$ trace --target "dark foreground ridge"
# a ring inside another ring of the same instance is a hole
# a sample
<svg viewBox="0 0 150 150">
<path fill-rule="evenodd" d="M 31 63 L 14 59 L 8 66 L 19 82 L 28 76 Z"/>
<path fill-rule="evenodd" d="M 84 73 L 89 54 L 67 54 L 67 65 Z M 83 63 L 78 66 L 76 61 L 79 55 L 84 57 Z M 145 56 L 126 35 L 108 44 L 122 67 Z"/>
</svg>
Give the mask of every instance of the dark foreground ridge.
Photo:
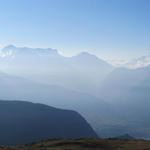
<svg viewBox="0 0 150 150">
<path fill-rule="evenodd" d="M 131 139 L 133 140 L 125 139 L 117 139 L 113 138 L 109 139 L 95 139 L 85 138 L 83 139 L 52 139 L 39 142 L 35 143 L 30 143 L 22 146 L 10 147 L 0 147 L 0 150 L 149 150 L 150 148 L 150 141 L 143 140 L 139 140 Z"/>
<path fill-rule="evenodd" d="M 75 111 L 58 109 L 56 108 L 41 104 L 37 104 L 29 102 L 17 101 L 0 101 L 0 145 L 20 145 L 33 141 L 38 141 L 49 138 L 71 138 L 92 137 L 97 137 L 96 133 L 93 130 L 83 117 Z"/>
</svg>

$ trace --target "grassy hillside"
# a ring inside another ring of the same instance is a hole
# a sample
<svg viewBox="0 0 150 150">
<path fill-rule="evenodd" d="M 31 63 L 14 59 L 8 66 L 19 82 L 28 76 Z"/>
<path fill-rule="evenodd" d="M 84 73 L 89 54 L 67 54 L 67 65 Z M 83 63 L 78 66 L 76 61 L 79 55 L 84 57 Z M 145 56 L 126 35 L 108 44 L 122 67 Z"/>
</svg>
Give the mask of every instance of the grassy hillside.
<svg viewBox="0 0 150 150">
<path fill-rule="evenodd" d="M 0 147 L 0 150 L 150 150 L 150 141 L 142 140 L 131 140 L 123 139 L 125 140 L 117 139 L 50 139 L 52 140 L 47 140 L 35 143 L 30 143 L 23 146 L 9 147 Z"/>
</svg>

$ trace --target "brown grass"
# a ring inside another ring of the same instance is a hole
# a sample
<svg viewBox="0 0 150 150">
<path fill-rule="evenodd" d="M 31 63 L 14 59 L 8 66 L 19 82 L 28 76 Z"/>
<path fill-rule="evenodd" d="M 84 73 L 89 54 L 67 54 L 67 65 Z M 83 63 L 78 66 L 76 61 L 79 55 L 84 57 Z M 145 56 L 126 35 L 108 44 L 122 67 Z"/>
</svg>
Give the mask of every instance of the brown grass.
<svg viewBox="0 0 150 150">
<path fill-rule="evenodd" d="M 0 150 L 150 150 L 150 141 L 142 140 L 130 140 L 112 139 L 95 139 L 86 138 L 82 139 L 52 139 L 39 142 L 35 143 L 37 142 L 30 143 L 23 146 L 9 147 L 0 147 Z"/>
</svg>

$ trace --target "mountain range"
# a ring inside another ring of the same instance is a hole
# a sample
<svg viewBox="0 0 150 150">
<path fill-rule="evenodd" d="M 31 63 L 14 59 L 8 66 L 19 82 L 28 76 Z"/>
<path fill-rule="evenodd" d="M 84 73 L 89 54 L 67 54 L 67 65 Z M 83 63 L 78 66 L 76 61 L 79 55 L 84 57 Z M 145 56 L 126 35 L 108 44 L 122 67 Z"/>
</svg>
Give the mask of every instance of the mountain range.
<svg viewBox="0 0 150 150">
<path fill-rule="evenodd" d="M 41 103 L 56 107 L 78 111 L 91 125 L 100 137 L 116 137 L 125 133 L 129 133 L 135 137 L 144 138 L 150 138 L 149 115 L 149 92 L 150 88 L 149 84 L 150 78 L 150 66 L 134 69 L 130 69 L 122 67 L 116 68 L 113 67 L 106 62 L 93 55 L 86 52 L 83 52 L 76 56 L 68 57 L 61 56 L 55 49 L 36 49 L 24 47 L 16 47 L 11 45 L 4 48 L 1 53 L 0 64 L 0 83 L 0 99 L 15 100 L 22 100 Z"/>
<path fill-rule="evenodd" d="M 99 85 L 104 78 L 113 70 L 112 66 L 106 62 L 98 58 L 97 57 L 86 52 L 83 52 L 76 56 L 70 57 L 65 57 L 61 55 L 56 51 L 58 50 L 50 49 L 42 49 L 38 48 L 36 49 L 24 47 L 16 47 L 12 45 L 11 45 L 2 49 L 1 53 L 6 57 L 1 57 L 0 62 L 0 70 L 7 73 L 11 75 L 19 76 L 27 78 L 36 82 L 53 85 L 59 85 L 61 86 L 69 89 L 87 93 L 92 94 Z"/>
<path fill-rule="evenodd" d="M 128 60 L 123 59 L 113 60 L 108 60 L 109 63 L 116 67 L 122 67 L 130 69 L 134 69 L 146 67 L 150 65 L 150 55 L 146 55 L 148 56 L 143 56 L 141 57 Z"/>
</svg>

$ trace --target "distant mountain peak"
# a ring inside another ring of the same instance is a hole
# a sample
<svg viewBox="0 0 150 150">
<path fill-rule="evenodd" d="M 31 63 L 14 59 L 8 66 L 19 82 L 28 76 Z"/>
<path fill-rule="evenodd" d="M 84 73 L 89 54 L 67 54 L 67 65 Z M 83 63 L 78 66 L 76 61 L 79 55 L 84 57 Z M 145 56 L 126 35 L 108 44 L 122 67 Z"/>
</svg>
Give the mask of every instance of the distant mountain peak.
<svg viewBox="0 0 150 150">
<path fill-rule="evenodd" d="M 82 52 L 77 55 L 72 57 L 71 57 L 74 61 L 78 63 L 82 63 L 88 65 L 93 65 L 93 67 L 98 66 L 100 65 L 102 69 L 103 67 L 114 68 L 112 66 L 102 59 L 101 59 L 95 55 L 93 54 L 91 54 L 87 52 Z"/>
<path fill-rule="evenodd" d="M 89 53 L 85 51 L 82 52 L 77 55 L 87 56 L 91 56 L 92 54 Z M 93 56 L 94 56 L 95 55 L 93 55 Z"/>
<path fill-rule="evenodd" d="M 53 55 L 57 56 L 59 55 L 56 49 L 46 48 L 35 48 L 21 47 L 17 47 L 13 45 L 9 45 L 7 46 L 2 49 L 2 53 L 7 54 L 5 53 L 9 54 L 7 53 L 11 54 L 10 53 L 13 55 L 14 54 L 42 54 L 42 55 L 44 54 L 49 55 Z"/>
<path fill-rule="evenodd" d="M 78 57 L 88 57 L 93 58 L 91 57 L 96 58 L 98 57 L 94 55 L 87 52 L 82 52 L 77 55 L 75 56 Z"/>
<path fill-rule="evenodd" d="M 11 44 L 9 45 L 8 45 L 4 48 L 6 49 L 10 49 L 17 48 L 13 45 Z"/>
<path fill-rule="evenodd" d="M 146 55 L 148 56 L 144 56 L 137 58 L 129 60 L 109 60 L 107 61 L 113 65 L 113 66 L 118 67 L 124 67 L 129 69 L 133 69 L 142 68 L 146 67 L 150 65 L 150 55 Z"/>
<path fill-rule="evenodd" d="M 121 135 L 114 138 L 125 139 L 135 139 L 129 134 L 128 133 Z"/>
</svg>

